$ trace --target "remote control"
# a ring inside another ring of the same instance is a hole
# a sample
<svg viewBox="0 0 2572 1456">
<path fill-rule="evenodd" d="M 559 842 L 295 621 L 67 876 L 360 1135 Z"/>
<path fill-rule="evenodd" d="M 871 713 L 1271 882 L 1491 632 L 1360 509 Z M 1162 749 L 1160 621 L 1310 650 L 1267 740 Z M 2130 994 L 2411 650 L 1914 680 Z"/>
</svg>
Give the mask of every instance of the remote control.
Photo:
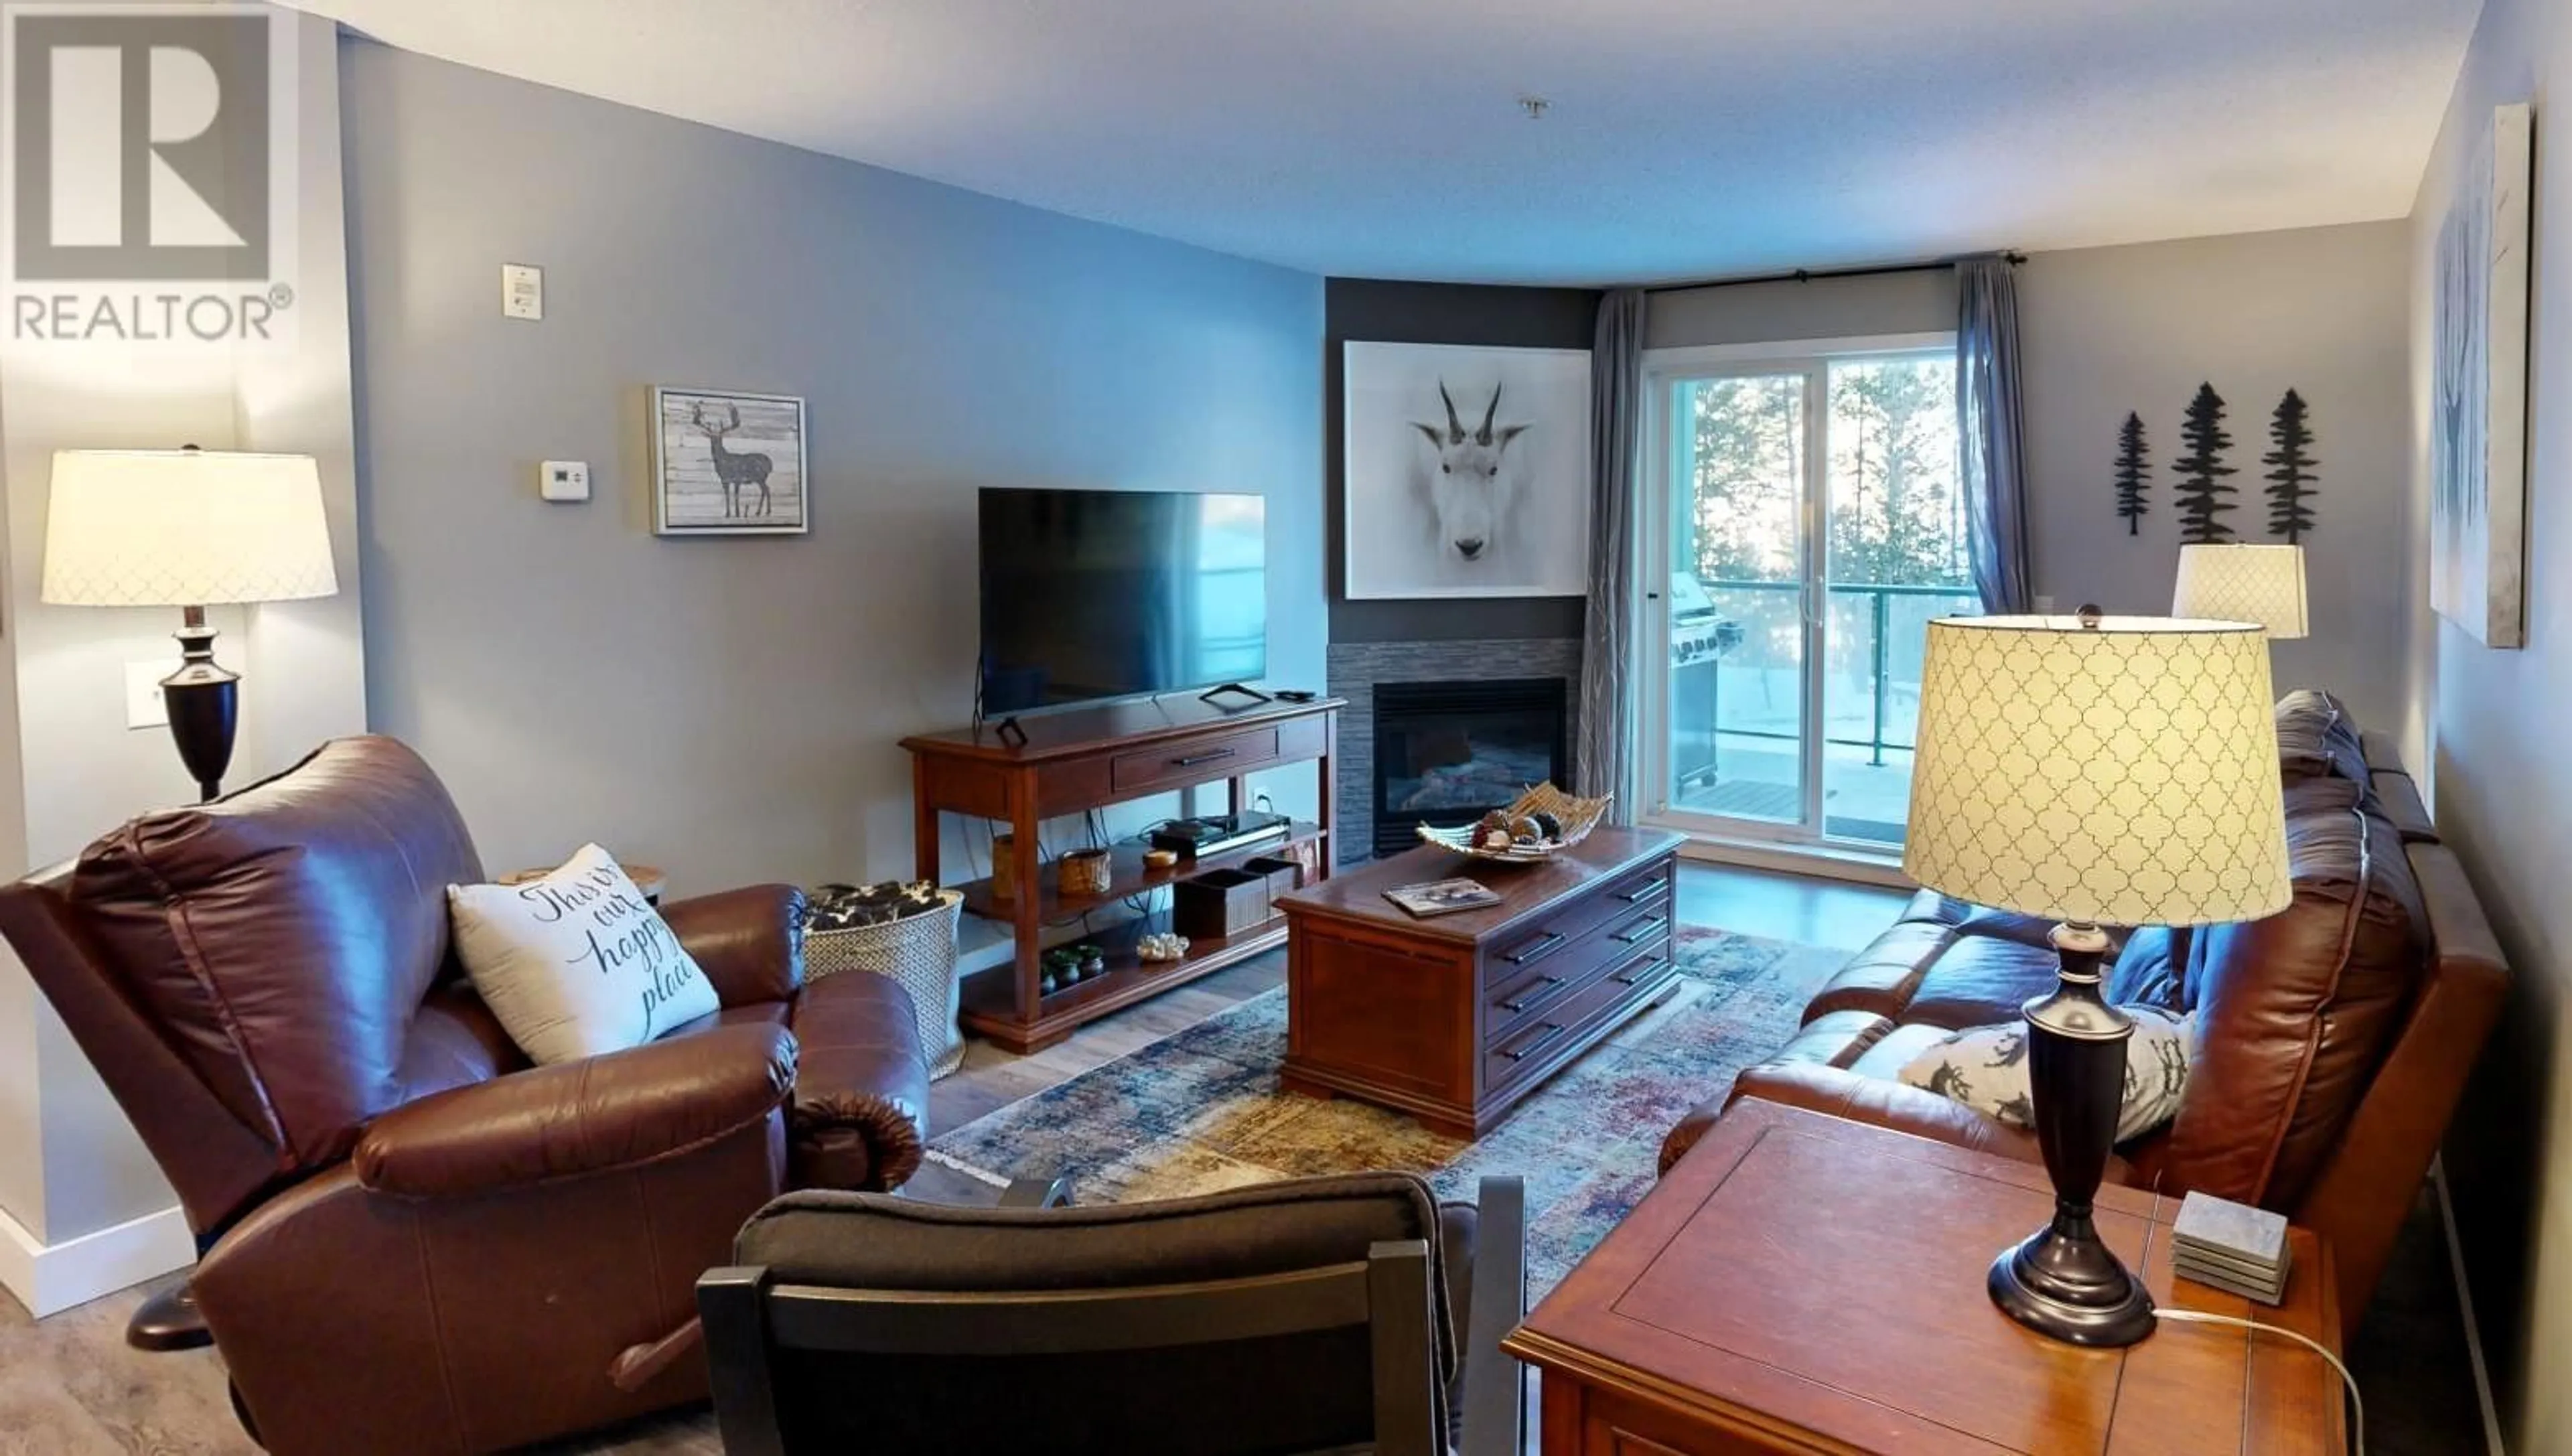
<svg viewBox="0 0 2572 1456">
<path fill-rule="evenodd" d="M 1279 689 L 1274 695 L 1280 699 L 1288 702 L 1303 703 L 1314 701 L 1318 696 L 1316 692 L 1309 690 Z"/>
</svg>

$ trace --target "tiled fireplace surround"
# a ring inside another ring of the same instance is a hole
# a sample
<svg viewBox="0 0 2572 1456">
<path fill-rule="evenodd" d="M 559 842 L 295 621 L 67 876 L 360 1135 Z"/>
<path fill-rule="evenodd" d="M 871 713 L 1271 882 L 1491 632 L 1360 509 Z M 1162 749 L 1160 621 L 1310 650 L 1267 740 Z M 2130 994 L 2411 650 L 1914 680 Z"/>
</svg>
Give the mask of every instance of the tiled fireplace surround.
<svg viewBox="0 0 2572 1456">
<path fill-rule="evenodd" d="M 1561 676 L 1567 681 L 1571 719 L 1567 740 L 1577 743 L 1582 641 L 1577 638 L 1551 639 L 1337 642 L 1328 649 L 1328 690 L 1349 703 L 1340 720 L 1337 765 L 1337 858 L 1343 864 L 1362 862 L 1372 855 L 1375 742 L 1373 691 L 1377 683 L 1499 680 Z"/>
</svg>

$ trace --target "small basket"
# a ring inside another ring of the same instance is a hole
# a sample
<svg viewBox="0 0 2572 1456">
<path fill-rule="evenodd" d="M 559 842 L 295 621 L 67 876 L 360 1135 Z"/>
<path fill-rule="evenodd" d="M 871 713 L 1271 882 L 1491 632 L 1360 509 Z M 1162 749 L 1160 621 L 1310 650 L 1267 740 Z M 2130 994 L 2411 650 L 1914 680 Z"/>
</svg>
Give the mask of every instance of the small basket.
<svg viewBox="0 0 2572 1456">
<path fill-rule="evenodd" d="M 1529 789 L 1501 813 L 1515 819 L 1541 812 L 1553 815 L 1561 824 L 1560 838 L 1542 845 L 1514 845 L 1508 850 L 1487 850 L 1477 843 L 1478 824 L 1443 830 L 1423 824 L 1417 830 L 1422 841 L 1477 858 L 1502 863 L 1539 863 L 1581 842 L 1597 827 L 1612 801 L 1611 797 L 1585 799 L 1570 795 L 1548 782 Z"/>
<path fill-rule="evenodd" d="M 1107 849 L 1090 848 L 1070 851 L 1061 856 L 1057 869 L 1058 885 L 1062 894 L 1095 896 L 1107 894 L 1112 883 L 1112 856 Z"/>
<path fill-rule="evenodd" d="M 899 920 L 832 931 L 806 931 L 804 945 L 807 982 L 846 972 L 859 971 L 890 976 L 904 989 L 914 1003 L 919 1037 L 934 1080 L 949 1076 L 961 1066 L 966 1048 L 958 1027 L 961 989 L 956 972 L 962 893 L 940 891 L 940 908 Z"/>
<path fill-rule="evenodd" d="M 1014 838 L 1012 834 L 1001 833 L 992 835 L 990 841 L 991 873 L 990 880 L 990 893 L 993 900 L 1002 904 L 1015 899 L 1015 865 Z"/>
</svg>

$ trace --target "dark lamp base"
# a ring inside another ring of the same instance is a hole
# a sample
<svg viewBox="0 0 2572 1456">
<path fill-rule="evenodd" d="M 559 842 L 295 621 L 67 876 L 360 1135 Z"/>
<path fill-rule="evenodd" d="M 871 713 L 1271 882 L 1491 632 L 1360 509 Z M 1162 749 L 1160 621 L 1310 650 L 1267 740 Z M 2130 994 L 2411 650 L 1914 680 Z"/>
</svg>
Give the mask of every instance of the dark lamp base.
<svg viewBox="0 0 2572 1456">
<path fill-rule="evenodd" d="M 203 607 L 188 607 L 178 639 L 184 648 L 182 666 L 161 683 L 171 732 L 179 752 L 204 801 L 216 800 L 233 754 L 238 723 L 239 675 L 215 663 L 212 652 L 217 633 L 206 623 Z"/>
<path fill-rule="evenodd" d="M 2139 1343 L 2152 1332 L 2155 1322 L 2154 1305 L 2148 1293 L 2097 1236 L 2086 1220 L 2058 1216 L 2055 1223 L 2001 1254 L 1990 1268 L 1986 1286 L 1994 1303 L 2017 1322 L 2054 1339 L 2090 1347 L 2115 1348 Z"/>
</svg>

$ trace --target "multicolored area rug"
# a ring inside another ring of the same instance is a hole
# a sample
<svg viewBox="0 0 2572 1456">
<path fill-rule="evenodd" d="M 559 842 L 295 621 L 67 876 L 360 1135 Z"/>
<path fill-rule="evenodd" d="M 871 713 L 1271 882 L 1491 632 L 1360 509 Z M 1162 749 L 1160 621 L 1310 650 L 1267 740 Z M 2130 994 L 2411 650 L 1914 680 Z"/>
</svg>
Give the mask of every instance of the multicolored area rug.
<svg viewBox="0 0 2572 1456">
<path fill-rule="evenodd" d="M 1677 993 L 1557 1076 L 1482 1141 L 1469 1143 L 1432 1133 L 1407 1116 L 1344 1098 L 1326 1101 L 1282 1093 L 1277 1081 L 1286 1041 L 1286 991 L 1275 989 L 1125 1057 L 935 1138 L 928 1157 L 985 1182 L 1069 1174 L 1076 1203 L 1110 1203 L 1179 1196 L 1294 1176 L 1378 1169 L 1418 1170 L 1444 1198 L 1470 1199 L 1485 1174 L 1518 1174 L 1527 1182 L 1530 1299 L 1541 1297 L 1623 1217 L 1653 1181 L 1661 1136 L 1697 1102 L 1726 1090 L 1737 1071 L 1770 1055 L 1789 1038 L 1810 995 L 1847 959 L 1842 952 L 1697 928 L 1679 932 Z"/>
</svg>

